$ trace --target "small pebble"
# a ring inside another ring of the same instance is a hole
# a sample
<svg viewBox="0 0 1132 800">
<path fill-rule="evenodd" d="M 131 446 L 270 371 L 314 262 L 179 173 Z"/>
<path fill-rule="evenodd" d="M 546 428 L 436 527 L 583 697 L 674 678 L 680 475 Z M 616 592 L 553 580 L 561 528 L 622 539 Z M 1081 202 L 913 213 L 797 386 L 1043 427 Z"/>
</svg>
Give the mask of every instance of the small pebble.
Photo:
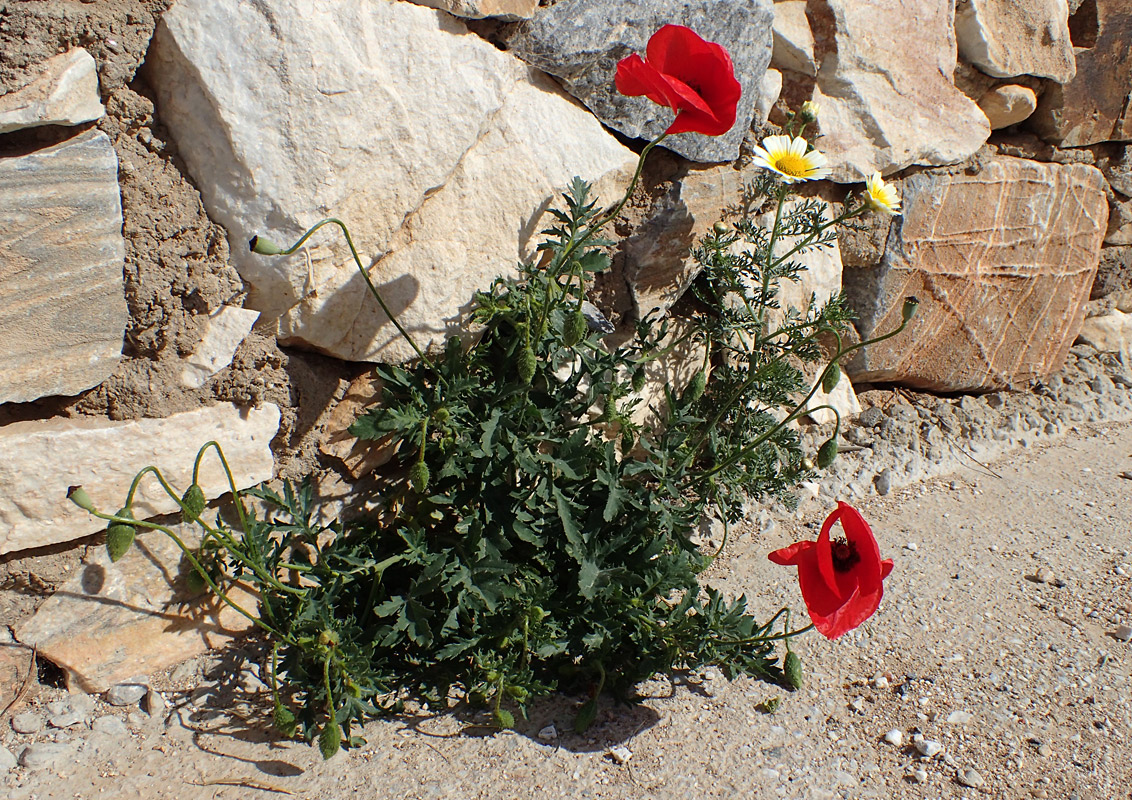
<svg viewBox="0 0 1132 800">
<path fill-rule="evenodd" d="M 94 731 L 112 735 L 125 735 L 128 731 L 126 724 L 116 716 L 108 715 L 95 719 L 91 726 Z"/>
<path fill-rule="evenodd" d="M 1117 639 L 1124 641 L 1132 641 L 1132 626 L 1125 624 L 1121 624 L 1116 627 L 1113 634 Z"/>
<path fill-rule="evenodd" d="M 967 724 L 973 719 L 973 715 L 965 711 L 957 710 L 952 712 L 947 716 L 946 721 L 949 724 Z"/>
<path fill-rule="evenodd" d="M 911 551 L 918 551 L 918 544 L 915 542 L 909 542 L 904 545 L 904 549 Z"/>
<path fill-rule="evenodd" d="M 892 488 L 892 471 L 889 467 L 880 472 L 873 481 L 878 495 L 884 496 L 890 493 Z"/>
<path fill-rule="evenodd" d="M 137 704 L 149 692 L 145 681 L 132 681 L 113 685 L 106 693 L 106 702 L 114 706 L 125 706 Z"/>
<path fill-rule="evenodd" d="M 72 758 L 73 750 L 70 744 L 45 742 L 30 744 L 20 753 L 19 764 L 24 767 L 31 770 L 38 770 L 56 766 L 65 760 Z"/>
<path fill-rule="evenodd" d="M 540 740 L 547 741 L 552 741 L 558 739 L 558 733 L 554 724 L 550 724 L 539 730 L 537 735 Z"/>
<path fill-rule="evenodd" d="M 903 745 L 904 741 L 904 736 L 902 731 L 898 729 L 894 729 L 887 732 L 884 736 L 884 741 L 894 746 L 899 747 Z"/>
<path fill-rule="evenodd" d="M 13 716 L 11 720 L 11 726 L 16 733 L 25 734 L 33 734 L 38 732 L 44 727 L 44 721 L 42 717 L 37 714 L 30 712 L 25 712 Z"/>
<path fill-rule="evenodd" d="M 918 752 L 925 757 L 930 758 L 935 756 L 942 752 L 943 748 L 942 744 L 933 740 L 924 739 L 915 743 L 915 747 Z"/>
<path fill-rule="evenodd" d="M 865 702 L 863 697 L 856 697 L 851 701 L 849 705 L 855 712 L 860 713 L 864 713 L 864 708 Z"/>
<path fill-rule="evenodd" d="M 0 746 L 0 773 L 2 773 L 10 770 L 17 766 L 17 759 L 9 750 L 2 746 Z"/>
<path fill-rule="evenodd" d="M 959 770 L 957 774 L 958 782 L 962 785 L 971 788 L 980 788 L 984 783 L 984 779 L 975 769 L 965 768 Z"/>
<path fill-rule="evenodd" d="M 142 706 L 145 712 L 152 717 L 158 716 L 164 712 L 167 704 L 162 694 L 150 688 L 143 700 Z"/>
<path fill-rule="evenodd" d="M 623 765 L 629 762 L 633 754 L 627 747 L 619 746 L 608 751 L 607 755 L 612 758 L 613 761 L 620 765 Z"/>
<path fill-rule="evenodd" d="M 1055 577 L 1053 571 L 1047 567 L 1040 567 L 1034 575 L 1034 580 L 1039 583 L 1052 583 Z"/>
<path fill-rule="evenodd" d="M 911 776 L 914 781 L 921 784 L 926 783 L 928 776 L 927 771 L 921 767 L 917 767 L 912 771 Z"/>
<path fill-rule="evenodd" d="M 872 683 L 875 688 L 881 690 L 888 688 L 889 684 L 889 680 L 888 677 L 879 673 L 872 678 Z"/>
</svg>

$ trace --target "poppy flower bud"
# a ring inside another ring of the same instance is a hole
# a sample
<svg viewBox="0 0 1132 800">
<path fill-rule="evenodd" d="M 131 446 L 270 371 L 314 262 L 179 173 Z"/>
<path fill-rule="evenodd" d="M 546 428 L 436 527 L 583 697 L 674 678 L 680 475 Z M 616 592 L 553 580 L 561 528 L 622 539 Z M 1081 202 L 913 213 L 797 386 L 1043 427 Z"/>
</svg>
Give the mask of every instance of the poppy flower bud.
<svg viewBox="0 0 1132 800">
<path fill-rule="evenodd" d="M 568 317 L 565 323 L 563 331 L 563 344 L 568 347 L 572 347 L 580 341 L 586 332 L 587 328 L 586 321 L 579 304 L 576 312 Z"/>
<path fill-rule="evenodd" d="M 418 493 L 423 493 L 427 490 L 430 479 L 430 472 L 428 467 L 424 461 L 418 461 L 413 464 L 409 471 L 409 480 L 414 490 Z"/>
<path fill-rule="evenodd" d="M 289 738 L 295 735 L 297 728 L 297 721 L 293 712 L 288 708 L 280 703 L 276 703 L 273 714 L 273 722 L 275 727 L 280 733 Z"/>
<path fill-rule="evenodd" d="M 919 306 L 919 301 L 915 296 L 910 296 L 905 298 L 902 310 L 902 319 L 906 324 L 914 315 Z"/>
<path fill-rule="evenodd" d="M 522 384 L 526 385 L 530 384 L 535 374 L 537 365 L 535 356 L 532 348 L 529 345 L 522 348 L 519 354 L 518 359 L 517 370 L 519 378 Z"/>
<path fill-rule="evenodd" d="M 342 732 L 340 727 L 335 719 L 330 719 L 326 724 L 319 736 L 319 750 L 324 760 L 328 760 L 332 757 L 340 750 L 342 741 Z"/>
<path fill-rule="evenodd" d="M 809 124 L 817 121 L 820 108 L 818 104 L 812 101 L 804 101 L 799 112 L 799 117 L 804 123 Z"/>
<path fill-rule="evenodd" d="M 134 526 L 126 523 L 114 522 L 106 530 L 106 549 L 111 562 L 117 562 L 129 549 L 132 545 L 136 536 L 136 530 Z M 119 510 L 115 516 L 133 518 L 131 509 L 127 507 Z"/>
<path fill-rule="evenodd" d="M 784 674 L 787 684 L 791 689 L 796 690 L 801 689 L 804 685 L 802 664 L 798 655 L 792 651 L 788 651 L 784 660 Z"/>
<path fill-rule="evenodd" d="M 819 468 L 824 469 L 828 468 L 834 461 L 838 453 L 838 448 L 836 435 L 825 442 L 819 449 L 817 456 L 817 464 Z"/>
<path fill-rule="evenodd" d="M 186 587 L 192 595 L 196 595 L 208 588 L 208 585 L 203 576 L 195 568 L 191 568 L 185 575 L 185 581 Z"/>
<path fill-rule="evenodd" d="M 249 243 L 249 249 L 253 252 L 263 255 L 277 255 L 281 254 L 285 251 L 274 243 L 262 236 L 257 235 L 252 237 Z"/>
<path fill-rule="evenodd" d="M 514 716 L 509 710 L 500 708 L 493 711 L 493 721 L 497 728 L 502 730 L 514 728 L 515 724 Z"/>
<path fill-rule="evenodd" d="M 822 381 L 822 390 L 826 395 L 831 394 L 839 382 L 841 375 L 841 371 L 839 366 L 835 361 L 829 365 L 824 374 Z"/>
<path fill-rule="evenodd" d="M 201 488 L 198 483 L 193 483 L 186 491 L 183 496 L 181 501 L 182 507 L 182 521 L 186 523 L 190 523 L 198 519 L 203 512 L 206 506 L 206 499 Z"/>
<path fill-rule="evenodd" d="M 76 506 L 88 511 L 94 511 L 94 506 L 92 501 L 88 494 L 82 486 L 69 486 L 67 496 Z"/>
<path fill-rule="evenodd" d="M 631 376 L 631 387 L 634 392 L 640 392 L 644 387 L 646 380 L 646 373 L 644 367 L 638 367 Z"/>
</svg>

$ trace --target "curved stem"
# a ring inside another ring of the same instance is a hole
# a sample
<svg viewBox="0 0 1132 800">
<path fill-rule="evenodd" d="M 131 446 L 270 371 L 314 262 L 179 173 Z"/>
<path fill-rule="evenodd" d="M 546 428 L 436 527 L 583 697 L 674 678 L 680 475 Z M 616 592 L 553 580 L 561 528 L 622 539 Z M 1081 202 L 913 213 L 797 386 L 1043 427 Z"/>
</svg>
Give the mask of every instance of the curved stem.
<svg viewBox="0 0 1132 800">
<path fill-rule="evenodd" d="M 333 224 L 341 228 L 356 265 L 370 292 L 390 321 L 395 327 L 403 338 L 407 341 L 422 361 L 435 371 L 434 367 L 431 361 L 404 327 L 386 303 L 364 267 L 347 227 L 341 220 L 333 217 L 321 220 L 312 227 L 296 242 L 289 248 L 283 251 L 278 255 L 289 255 L 293 253 L 307 241 L 317 230 L 326 225 Z"/>
</svg>

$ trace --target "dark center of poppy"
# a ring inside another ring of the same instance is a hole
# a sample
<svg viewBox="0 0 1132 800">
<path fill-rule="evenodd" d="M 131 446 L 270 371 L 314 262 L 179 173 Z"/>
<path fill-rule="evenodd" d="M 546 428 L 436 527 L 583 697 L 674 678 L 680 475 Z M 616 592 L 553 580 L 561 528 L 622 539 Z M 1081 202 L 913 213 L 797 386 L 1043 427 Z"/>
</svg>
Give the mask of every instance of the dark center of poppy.
<svg viewBox="0 0 1132 800">
<path fill-rule="evenodd" d="M 831 542 L 831 552 L 834 569 L 839 572 L 849 572 L 860 560 L 860 556 L 857 551 L 855 544 L 848 541 L 844 538 L 840 538 Z"/>
</svg>

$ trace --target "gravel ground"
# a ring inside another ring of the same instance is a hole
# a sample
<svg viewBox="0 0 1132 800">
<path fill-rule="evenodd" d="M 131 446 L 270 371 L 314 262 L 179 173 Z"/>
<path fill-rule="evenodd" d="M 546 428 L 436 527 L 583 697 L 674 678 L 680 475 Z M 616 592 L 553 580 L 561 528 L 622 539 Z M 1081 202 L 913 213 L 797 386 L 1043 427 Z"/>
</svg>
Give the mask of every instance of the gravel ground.
<svg viewBox="0 0 1132 800">
<path fill-rule="evenodd" d="M 267 730 L 253 655 L 236 650 L 187 663 L 152 682 L 164 692 L 125 706 L 79 702 L 76 710 L 47 690 L 16 719 L 31 732 L 0 731 L 0 775 L 14 758 L 22 762 L 0 777 L 0 790 L 13 800 L 60 798 L 239 798 L 291 796 L 307 798 L 701 798 L 1129 798 L 1132 784 L 1130 679 L 1132 622 L 1132 504 L 1127 503 L 1132 465 L 1132 423 L 1082 427 L 1054 444 L 860 502 L 886 554 L 897 561 L 880 612 L 864 627 L 832 643 L 810 634 L 796 645 L 806 666 L 807 686 L 794 694 L 751 679 L 729 682 L 710 672 L 647 683 L 639 707 L 606 704 L 585 737 L 568 732 L 575 707 L 569 697 L 538 705 L 518 732 L 493 733 L 476 714 L 421 712 L 366 726 L 367 745 L 323 763 L 313 748 L 275 740 Z M 817 532 L 819 500 L 802 517 L 749 526 L 732 539 L 727 558 L 713 568 L 712 582 L 751 597 L 755 608 L 771 613 L 785 603 L 802 608 L 792 571 L 768 563 L 766 551 Z M 761 704 L 779 696 L 778 712 L 765 713 Z"/>
</svg>

